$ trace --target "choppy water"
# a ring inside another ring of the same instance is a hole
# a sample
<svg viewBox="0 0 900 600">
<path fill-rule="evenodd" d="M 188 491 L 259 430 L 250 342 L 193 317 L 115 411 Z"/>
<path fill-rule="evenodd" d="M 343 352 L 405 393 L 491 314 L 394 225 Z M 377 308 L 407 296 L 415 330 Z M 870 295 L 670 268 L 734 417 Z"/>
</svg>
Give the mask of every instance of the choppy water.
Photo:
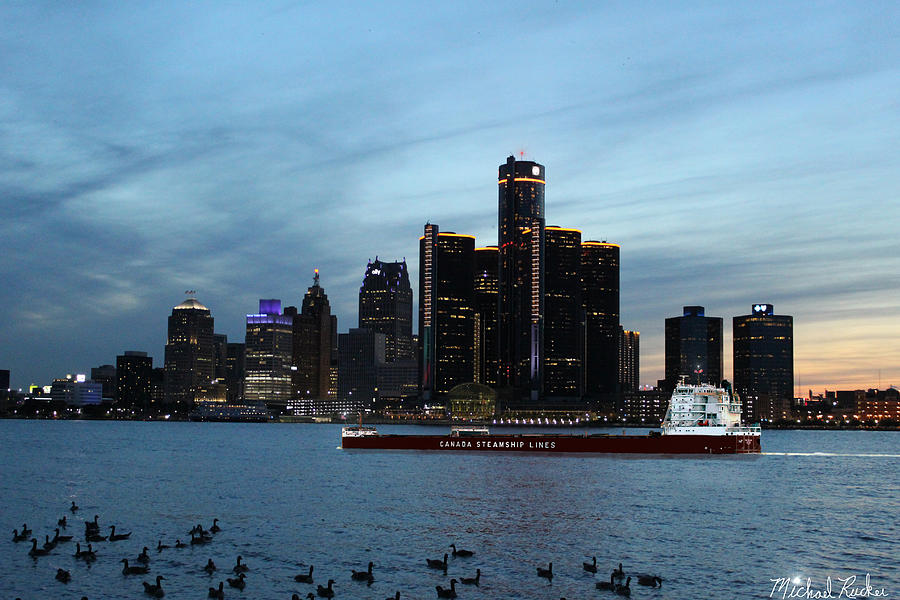
<svg viewBox="0 0 900 600">
<path fill-rule="evenodd" d="M 1 524 L 0 598 L 145 598 L 141 582 L 163 574 L 166 598 L 206 598 L 208 589 L 227 577 L 238 553 L 251 568 L 243 593 L 225 586 L 226 598 L 290 599 L 292 592 L 303 598 L 316 587 L 293 582 L 293 576 L 314 564 L 316 584 L 335 579 L 336 598 L 385 599 L 400 589 L 402 598 L 436 598 L 435 586 L 482 571 L 481 586 L 458 586 L 459 599 L 506 598 L 539 599 L 617 597 L 594 588 L 621 561 L 627 573 L 653 573 L 664 578 L 659 590 L 632 585 L 632 598 L 770 598 L 775 577 L 811 578 L 811 589 L 824 589 L 826 578 L 871 577 L 872 586 L 900 598 L 900 457 L 900 432 L 765 431 L 762 455 L 693 458 L 340 451 L 338 426 L 111 422 L 0 421 Z M 30 543 L 12 543 L 12 530 L 27 522 L 39 540 L 52 535 L 58 518 L 69 515 L 69 533 L 83 540 L 83 521 L 98 513 L 101 525 L 134 532 L 128 541 L 94 543 L 99 559 L 89 568 L 73 558 L 74 543 L 60 544 L 51 555 L 34 560 L 27 555 Z M 210 545 L 154 552 L 158 540 L 171 545 L 198 522 L 208 528 L 216 516 L 223 529 Z M 135 559 L 143 546 L 151 547 L 151 576 L 122 576 L 120 559 Z M 441 558 L 451 542 L 476 552 L 472 558 L 449 558 L 448 576 L 425 567 L 426 558 Z M 350 579 L 350 569 L 362 570 L 373 560 L 375 583 L 370 587 Z M 538 578 L 535 568 L 553 561 L 553 583 Z M 595 577 L 581 567 L 595 555 L 601 572 Z M 57 567 L 72 571 L 69 585 L 54 580 Z M 211 577 L 201 569 L 209 557 L 221 568 Z M 82 508 L 74 517 L 67 509 L 73 499 Z M 381 427 L 385 431 L 414 431 L 412 427 Z"/>
</svg>

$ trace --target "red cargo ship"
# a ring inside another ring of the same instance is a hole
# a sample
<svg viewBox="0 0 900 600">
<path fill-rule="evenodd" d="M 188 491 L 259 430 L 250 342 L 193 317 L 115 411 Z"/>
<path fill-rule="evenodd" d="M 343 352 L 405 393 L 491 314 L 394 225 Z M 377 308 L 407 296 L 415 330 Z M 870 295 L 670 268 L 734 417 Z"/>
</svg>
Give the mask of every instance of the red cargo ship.
<svg viewBox="0 0 900 600">
<path fill-rule="evenodd" d="M 454 426 L 448 435 L 422 435 L 380 434 L 375 427 L 358 426 L 342 428 L 342 449 L 496 452 L 607 453 L 649 454 L 740 454 L 761 452 L 760 427 L 756 425 L 744 425 L 740 423 L 741 403 L 725 389 L 704 385 L 687 385 L 682 382 L 674 392 L 660 432 L 652 432 L 647 435 L 614 435 L 599 433 L 569 434 L 524 433 L 518 434 L 493 434 L 484 426 Z"/>
</svg>

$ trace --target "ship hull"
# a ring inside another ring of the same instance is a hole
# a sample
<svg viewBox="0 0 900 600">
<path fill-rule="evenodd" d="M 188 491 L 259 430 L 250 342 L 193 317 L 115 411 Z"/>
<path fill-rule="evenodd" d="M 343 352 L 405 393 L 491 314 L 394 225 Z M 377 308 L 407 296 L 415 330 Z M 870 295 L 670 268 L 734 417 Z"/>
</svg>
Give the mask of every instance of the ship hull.
<svg viewBox="0 0 900 600">
<path fill-rule="evenodd" d="M 473 436 L 427 435 L 377 435 L 342 438 L 342 449 L 381 450 L 410 450 L 476 452 L 511 452 L 645 454 L 743 454 L 760 452 L 760 437 L 756 435 L 711 436 L 705 435 L 578 435 L 522 434 Z"/>
</svg>

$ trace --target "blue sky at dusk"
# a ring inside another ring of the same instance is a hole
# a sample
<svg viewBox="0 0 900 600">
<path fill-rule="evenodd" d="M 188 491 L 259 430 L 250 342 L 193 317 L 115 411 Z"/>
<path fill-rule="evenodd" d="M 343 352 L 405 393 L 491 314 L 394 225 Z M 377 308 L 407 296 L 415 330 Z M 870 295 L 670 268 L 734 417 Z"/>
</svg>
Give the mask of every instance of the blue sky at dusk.
<svg viewBox="0 0 900 600">
<path fill-rule="evenodd" d="M 900 385 L 900 35 L 898 3 L 635 3 L 341 3 L 66 3 L 10 2 L 0 5 L 0 296 L 0 368 L 9 368 L 16 388 L 111 362 L 124 350 L 146 350 L 161 367 L 168 315 L 189 288 L 211 309 L 218 331 L 243 342 L 245 316 L 263 296 L 298 306 L 318 267 L 341 331 L 357 325 L 357 294 L 368 258 L 408 259 L 416 289 L 418 240 L 426 220 L 493 245 L 497 235 L 497 167 L 512 152 L 547 165 L 546 223 L 581 229 L 585 238 L 621 243 L 621 324 L 641 332 L 642 384 L 663 377 L 663 320 L 696 303 L 725 320 L 725 374 L 731 375 L 731 317 L 748 313 L 753 302 L 768 302 L 795 319 L 795 371 L 804 390 Z"/>
</svg>

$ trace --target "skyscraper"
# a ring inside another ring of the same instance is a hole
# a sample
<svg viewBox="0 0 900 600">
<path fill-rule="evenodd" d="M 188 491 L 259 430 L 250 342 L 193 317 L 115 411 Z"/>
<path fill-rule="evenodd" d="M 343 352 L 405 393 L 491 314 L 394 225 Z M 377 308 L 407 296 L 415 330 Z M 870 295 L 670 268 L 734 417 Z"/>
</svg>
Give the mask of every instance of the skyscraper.
<svg viewBox="0 0 900 600">
<path fill-rule="evenodd" d="M 640 368 L 640 332 L 625 330 L 620 325 L 619 348 L 619 384 L 623 392 L 636 392 L 639 390 Z"/>
<path fill-rule="evenodd" d="M 145 413 L 151 410 L 151 391 L 152 357 L 148 356 L 146 352 L 134 351 L 125 351 L 124 354 L 116 357 L 116 372 L 117 406 Z"/>
<path fill-rule="evenodd" d="M 336 318 L 330 311 L 330 305 L 327 295 L 319 282 L 319 271 L 315 269 L 313 284 L 304 296 L 300 314 L 293 315 L 293 363 L 296 369 L 293 373 L 294 398 L 301 401 L 301 409 L 308 415 L 311 408 L 307 403 L 316 400 L 323 400 L 327 398 L 330 385 L 330 368 L 335 349 L 333 345 L 337 327 Z"/>
<path fill-rule="evenodd" d="M 226 371 L 225 375 L 226 393 L 226 401 L 232 404 L 242 402 L 244 398 L 243 392 L 245 375 L 245 343 L 228 342 L 226 350 Z"/>
<path fill-rule="evenodd" d="M 421 382 L 423 397 L 427 400 L 436 394 L 445 394 L 455 385 L 474 381 L 474 236 L 457 234 L 450 232 L 440 233 L 437 225 L 428 224 L 420 241 L 420 331 L 422 335 L 422 371 Z"/>
<path fill-rule="evenodd" d="M 213 335 L 214 321 L 209 309 L 194 298 L 189 298 L 180 304 L 174 307 L 168 321 L 168 336 L 165 351 L 165 378 L 166 403 L 175 405 L 177 410 L 189 410 L 193 406 L 199 388 L 208 385 L 214 377 L 214 358 Z"/>
<path fill-rule="evenodd" d="M 281 301 L 277 299 L 260 299 L 258 314 L 246 314 L 245 361 L 245 377 L 244 396 L 246 401 L 252 403 L 262 402 L 271 410 L 277 413 L 284 412 L 291 397 L 291 383 L 293 348 L 293 317 L 281 314 Z"/>
<path fill-rule="evenodd" d="M 580 399 L 582 392 L 582 371 L 583 313 L 580 271 L 581 255 L 581 234 L 580 230 L 549 226 L 545 230 L 545 251 L 544 338 L 544 392 L 547 397 L 563 397 Z"/>
<path fill-rule="evenodd" d="M 475 309 L 475 319 L 473 324 L 474 338 L 475 382 L 492 387 L 497 387 L 498 359 L 498 342 L 497 319 L 498 295 L 498 248 L 494 246 L 475 248 L 474 311 Z"/>
<path fill-rule="evenodd" d="M 789 408 L 793 395 L 793 320 L 791 316 L 774 314 L 774 305 L 760 303 L 752 305 L 751 315 L 733 317 L 733 352 L 734 388 L 743 401 L 743 416 L 746 422 L 755 422 L 761 419 L 777 420 Z"/>
<path fill-rule="evenodd" d="M 412 345 L 412 302 L 413 296 L 405 260 L 397 262 L 385 262 L 377 259 L 368 263 L 363 281 L 359 293 L 359 328 L 367 328 L 386 335 L 386 361 L 407 360 L 414 358 L 414 351 Z"/>
<path fill-rule="evenodd" d="M 703 306 L 684 306 L 682 317 L 673 317 L 665 319 L 665 389 L 670 393 L 678 382 L 680 376 L 687 376 L 688 381 L 720 385 L 723 379 L 723 321 L 721 317 L 707 317 Z"/>
<path fill-rule="evenodd" d="M 544 207 L 545 171 L 543 165 L 530 161 L 518 161 L 511 155 L 499 168 L 498 182 L 499 194 L 499 217 L 498 222 L 499 256 L 498 288 L 499 292 L 498 317 L 498 331 L 499 385 L 512 387 L 518 399 L 536 401 L 542 393 L 543 381 L 544 251 L 545 212 Z"/>
<path fill-rule="evenodd" d="M 338 397 L 334 405 L 341 412 L 355 412 L 374 408 L 378 397 L 377 383 L 378 377 L 378 368 L 385 363 L 386 335 L 368 329 L 352 328 L 345 334 L 338 334 Z"/>
<path fill-rule="evenodd" d="M 581 266 L 582 300 L 584 311 L 584 351 L 585 395 L 596 397 L 618 392 L 618 350 L 620 293 L 619 284 L 620 245 L 605 242 L 587 241 L 581 244 Z"/>
</svg>

